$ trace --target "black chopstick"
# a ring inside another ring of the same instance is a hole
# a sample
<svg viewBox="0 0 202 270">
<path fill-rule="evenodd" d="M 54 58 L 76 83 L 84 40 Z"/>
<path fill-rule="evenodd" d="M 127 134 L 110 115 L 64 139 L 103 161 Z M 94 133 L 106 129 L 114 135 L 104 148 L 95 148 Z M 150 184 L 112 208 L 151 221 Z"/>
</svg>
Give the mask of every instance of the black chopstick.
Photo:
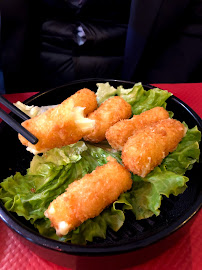
<svg viewBox="0 0 202 270">
<path fill-rule="evenodd" d="M 35 144 L 38 142 L 38 139 L 32 134 L 27 130 L 20 124 L 8 114 L 3 110 L 0 107 L 0 118 L 13 128 L 15 130 L 28 140 L 30 143 Z"/>
<path fill-rule="evenodd" d="M 26 120 L 30 119 L 30 117 L 14 105 L 2 96 L 0 96 L 0 103 L 1 103 L 6 107 L 11 110 L 14 114 L 20 117 L 21 119 L 25 121 Z"/>
</svg>

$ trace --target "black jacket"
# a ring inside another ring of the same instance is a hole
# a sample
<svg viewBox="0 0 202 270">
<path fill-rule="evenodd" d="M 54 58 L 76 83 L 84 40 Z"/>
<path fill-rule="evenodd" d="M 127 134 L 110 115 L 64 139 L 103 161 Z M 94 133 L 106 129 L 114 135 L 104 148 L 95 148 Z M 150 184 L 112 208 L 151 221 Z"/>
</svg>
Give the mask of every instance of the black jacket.
<svg viewBox="0 0 202 270">
<path fill-rule="evenodd" d="M 202 82 L 202 0 L 158 0 L 152 1 L 148 0 L 132 1 L 130 17 L 125 53 L 123 73 L 123 78 L 137 81 L 170 83 L 183 82 Z"/>
<path fill-rule="evenodd" d="M 130 1 L 112 0 L 85 0 L 81 1 L 73 0 L 45 0 L 41 1 L 13 0 L 1 0 L 2 20 L 1 39 L 1 56 L 6 88 L 7 92 L 42 90 L 64 84 L 75 79 L 98 77 L 140 81 L 148 83 L 159 82 L 188 82 L 201 81 L 202 61 L 202 0 L 134 0 Z"/>
</svg>

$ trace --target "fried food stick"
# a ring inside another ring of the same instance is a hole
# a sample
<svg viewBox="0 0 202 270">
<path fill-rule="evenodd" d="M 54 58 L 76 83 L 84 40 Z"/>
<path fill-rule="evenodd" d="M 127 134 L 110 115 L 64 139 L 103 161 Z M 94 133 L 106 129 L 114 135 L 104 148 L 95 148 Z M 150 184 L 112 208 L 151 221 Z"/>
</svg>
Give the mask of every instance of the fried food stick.
<svg viewBox="0 0 202 270">
<path fill-rule="evenodd" d="M 122 150 L 123 147 L 126 142 L 130 136 L 132 136 L 135 130 L 145 127 L 145 126 L 156 122 L 163 119 L 169 118 L 169 114 L 168 113 L 164 108 L 160 107 L 156 107 L 154 108 L 144 112 L 139 115 L 135 115 L 130 119 L 125 119 L 118 122 L 109 128 L 106 133 L 106 138 L 109 143 L 112 147 L 113 148 L 117 150 Z"/>
<path fill-rule="evenodd" d="M 68 100 L 72 100 L 74 102 L 74 106 L 77 107 L 77 106 L 84 107 L 84 115 L 85 117 L 90 113 L 97 109 L 97 103 L 96 94 L 92 91 L 86 88 L 84 88 L 78 91 L 74 94 L 68 98 L 64 101 L 62 102 L 68 102 Z"/>
<path fill-rule="evenodd" d="M 81 139 L 86 133 L 93 129 L 95 122 L 91 120 L 84 117 L 91 112 L 97 108 L 96 96 L 94 92 L 88 89 L 81 89 L 73 95 L 55 107 L 48 110 L 42 114 L 30 119 L 23 122 L 22 125 L 24 127 L 37 137 L 39 141 L 36 145 L 32 144 L 19 134 L 19 139 L 23 145 L 27 146 L 27 150 L 35 154 L 37 153 L 44 152 L 48 150 L 56 147 L 60 147 L 74 143 Z"/>
<path fill-rule="evenodd" d="M 92 120 L 95 120 L 95 126 L 94 130 L 85 136 L 84 135 L 84 140 L 97 143 L 103 141 L 105 138 L 105 134 L 108 128 L 117 122 L 122 119 L 126 119 L 130 117 L 132 113 L 131 106 L 125 100 L 120 97 L 116 96 L 108 99 L 103 103 L 102 103 L 100 107 L 89 115 L 88 118 Z"/>
<path fill-rule="evenodd" d="M 186 129 L 184 125 L 180 122 L 176 120 L 172 119 L 166 119 L 155 123 L 142 129 L 136 131 L 133 136 L 130 137 L 126 143 L 123 148 L 122 155 L 122 160 L 126 168 L 130 171 L 142 177 L 144 177 L 158 165 L 162 162 L 162 160 L 170 153 L 168 152 L 173 152 L 186 133 Z"/>
<path fill-rule="evenodd" d="M 98 216 L 104 209 L 116 200 L 117 200 L 121 193 L 125 192 L 132 187 L 132 182 L 131 175 L 127 169 L 126 169 L 113 158 L 109 156 L 108 163 L 95 169 L 92 173 L 86 175 L 79 180 L 75 181 L 69 185 L 65 192 L 52 201 L 48 208 L 44 213 L 46 217 L 50 219 L 52 225 L 56 230 L 57 235 L 65 235 L 72 230 L 88 219 Z"/>
</svg>

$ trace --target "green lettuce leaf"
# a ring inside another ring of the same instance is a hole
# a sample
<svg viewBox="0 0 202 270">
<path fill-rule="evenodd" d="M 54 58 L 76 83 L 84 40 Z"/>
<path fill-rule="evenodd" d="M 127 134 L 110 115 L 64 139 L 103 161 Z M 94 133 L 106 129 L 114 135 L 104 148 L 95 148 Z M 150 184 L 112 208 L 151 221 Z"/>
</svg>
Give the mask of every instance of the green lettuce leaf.
<svg viewBox="0 0 202 270">
<path fill-rule="evenodd" d="M 137 102 L 144 96 L 145 92 L 144 87 L 143 89 L 142 83 L 136 83 L 133 87 L 128 89 L 124 89 L 123 86 L 119 86 L 117 89 L 117 94 L 121 97 L 131 105 L 133 106 L 135 102 Z"/>
<path fill-rule="evenodd" d="M 117 92 L 118 90 L 118 95 L 124 99 L 129 103 L 131 104 L 133 114 L 139 114 L 145 111 L 153 108 L 158 106 L 166 108 L 166 102 L 165 102 L 172 94 L 168 91 L 157 88 L 150 89 L 146 91 L 143 87 L 141 83 L 135 84 L 132 89 L 124 89 L 122 86 L 118 87 Z M 127 91 L 131 90 L 130 91 L 130 92 Z"/>
<path fill-rule="evenodd" d="M 35 117 L 37 115 L 41 114 L 51 108 L 55 107 L 57 105 L 43 106 L 40 107 L 36 106 L 33 105 L 29 106 L 19 101 L 17 101 L 17 102 L 13 104 L 17 107 L 31 118 Z"/>
<path fill-rule="evenodd" d="M 201 133 L 198 129 L 196 125 L 193 129 L 188 129 L 186 135 L 179 144 L 176 150 L 172 153 L 167 156 L 162 163 L 162 166 L 164 166 L 169 170 L 181 175 L 185 174 L 186 170 L 188 170 L 192 169 L 193 165 L 195 162 L 199 162 L 199 158 L 200 154 L 199 144 L 201 140 Z M 184 123 L 186 127 L 188 126 Z"/>
<path fill-rule="evenodd" d="M 30 165 L 29 174 L 38 173 L 40 174 L 39 170 L 41 165 L 47 163 L 52 163 L 56 165 L 66 165 L 72 163 L 74 163 L 81 159 L 81 153 L 86 150 L 87 150 L 87 147 L 83 141 L 80 141 L 75 144 L 70 145 L 67 147 L 58 148 L 54 148 L 48 151 L 41 156 L 37 155 L 32 160 Z"/>
<path fill-rule="evenodd" d="M 169 171 L 163 171 L 159 168 L 155 168 L 154 171 L 141 181 L 137 181 L 134 185 L 132 190 L 128 199 L 132 206 L 132 211 L 135 215 L 137 220 L 148 218 L 155 214 L 157 217 L 160 213 L 160 209 L 162 197 L 163 195 L 168 197 L 172 194 L 176 196 L 184 192 L 187 186 L 186 185 L 188 178 L 184 176 L 179 175 Z"/>
<path fill-rule="evenodd" d="M 96 93 L 97 101 L 99 106 L 107 99 L 115 95 L 116 95 L 117 89 L 112 86 L 110 86 L 109 82 L 105 82 L 107 83 L 98 83 L 96 84 L 98 88 Z"/>
<path fill-rule="evenodd" d="M 166 90 L 162 90 L 158 88 L 153 88 L 146 91 L 143 87 L 141 82 L 137 83 L 133 86 L 134 87 L 128 89 L 124 89 L 123 86 L 119 86 L 117 89 L 113 87 L 110 86 L 109 83 L 102 83 L 96 84 L 99 86 L 96 94 L 99 105 L 103 102 L 108 98 L 117 95 L 121 97 L 131 105 L 133 114 L 139 114 L 145 111 L 153 108 L 158 106 L 166 108 L 166 101 L 172 94 Z"/>
</svg>

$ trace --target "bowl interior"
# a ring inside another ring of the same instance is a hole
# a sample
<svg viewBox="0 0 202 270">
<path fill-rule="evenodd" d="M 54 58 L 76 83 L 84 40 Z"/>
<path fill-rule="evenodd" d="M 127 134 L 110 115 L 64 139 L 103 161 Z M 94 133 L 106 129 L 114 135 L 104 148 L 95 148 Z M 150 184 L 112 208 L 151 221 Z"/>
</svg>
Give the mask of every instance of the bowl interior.
<svg viewBox="0 0 202 270">
<path fill-rule="evenodd" d="M 10 227 L 26 238 L 37 244 L 58 250 L 59 246 L 61 251 L 73 254 L 94 255 L 98 255 L 111 254 L 129 251 L 144 247 L 161 239 L 176 230 L 192 217 L 199 208 L 202 196 L 201 189 L 200 168 L 199 164 L 195 164 L 192 170 L 186 174 L 189 178 L 188 187 L 184 193 L 176 197 L 164 198 L 162 202 L 161 212 L 158 217 L 152 217 L 144 220 L 136 221 L 134 216 L 131 212 L 126 212 L 126 220 L 123 227 L 116 233 L 108 229 L 106 239 L 96 238 L 94 242 L 90 243 L 85 246 L 74 245 L 66 243 L 62 243 L 40 236 L 33 226 L 23 218 L 9 212 L 0 203 L 0 216 L 7 224 Z M 17 138 L 17 133 L 4 123 L 0 123 L 0 134 L 1 138 L 0 142 L 1 152 L 3 156 L 1 160 L 1 177 L 0 181 L 18 171 L 25 174 L 30 162 L 32 158 L 32 154 L 26 151 Z M 121 81 L 97 79 L 79 81 L 42 93 L 36 95 L 27 100 L 26 104 L 31 105 L 33 104 L 38 106 L 58 104 L 78 90 L 85 87 L 95 91 L 97 90 L 96 83 L 109 81 L 111 85 L 116 87 L 122 85 L 126 88 L 131 88 L 135 83 Z M 167 100 L 167 110 L 174 111 L 174 118 L 187 123 L 190 128 L 196 125 L 202 130 L 201 118 L 190 108 L 176 97 L 172 96 Z M 152 86 L 143 86 L 148 90 Z M 17 118 L 11 114 L 15 118 Z"/>
</svg>

